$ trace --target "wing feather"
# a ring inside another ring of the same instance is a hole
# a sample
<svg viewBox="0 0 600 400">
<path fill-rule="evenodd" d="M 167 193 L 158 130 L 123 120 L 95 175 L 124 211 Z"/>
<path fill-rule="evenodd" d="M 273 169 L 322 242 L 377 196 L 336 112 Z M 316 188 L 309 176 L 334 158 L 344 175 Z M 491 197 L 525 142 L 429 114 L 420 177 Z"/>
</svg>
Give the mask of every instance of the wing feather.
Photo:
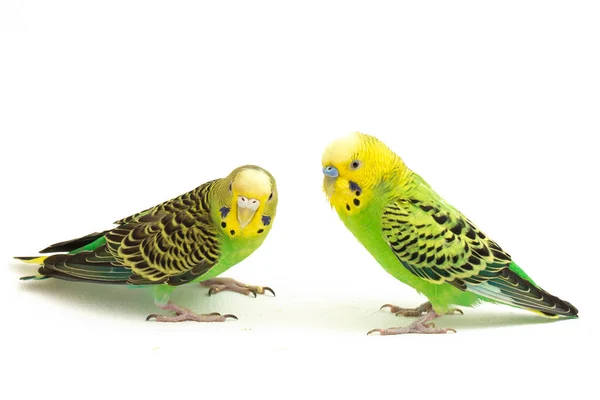
<svg viewBox="0 0 600 400">
<path fill-rule="evenodd" d="M 527 309 L 541 312 L 548 316 L 564 315 L 572 316 L 577 314 L 577 309 L 570 304 L 536 286 L 528 277 L 518 274 L 509 254 L 477 228 L 474 224 L 453 208 L 442 202 L 426 202 L 414 199 L 395 199 L 385 209 L 382 215 L 382 235 L 402 265 L 415 275 L 433 284 L 449 283 L 461 290 L 475 293 L 488 299 Z"/>
<path fill-rule="evenodd" d="M 409 271 L 423 279 L 436 284 L 449 283 L 465 291 L 467 283 L 477 284 L 498 276 L 501 270 L 509 265 L 511 261 L 510 256 L 459 213 L 440 204 L 423 202 L 416 200 L 396 199 L 385 208 L 382 215 L 383 237 L 401 262 Z"/>
<path fill-rule="evenodd" d="M 43 275 L 65 279 L 90 281 L 106 283 L 127 283 L 137 285 L 160 284 L 178 285 L 189 282 L 204 274 L 219 261 L 221 253 L 217 229 L 210 216 L 210 195 L 217 180 L 207 183 L 190 192 L 150 209 L 120 220 L 120 226 L 105 232 L 106 243 L 96 249 L 81 251 L 75 254 L 58 254 L 48 257 L 39 272 Z"/>
</svg>

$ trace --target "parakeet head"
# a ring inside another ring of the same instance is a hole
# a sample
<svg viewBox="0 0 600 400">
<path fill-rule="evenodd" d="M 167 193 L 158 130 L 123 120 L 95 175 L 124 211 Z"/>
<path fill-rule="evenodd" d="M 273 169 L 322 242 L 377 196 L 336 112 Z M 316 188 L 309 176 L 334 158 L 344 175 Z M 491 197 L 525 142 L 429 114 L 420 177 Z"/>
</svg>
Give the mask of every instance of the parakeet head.
<svg viewBox="0 0 600 400">
<path fill-rule="evenodd" d="M 385 145 L 375 137 L 357 132 L 355 132 L 334 141 L 327 146 L 323 154 L 322 163 L 324 177 L 323 188 L 331 204 L 339 212 L 352 213 L 359 212 L 363 206 L 369 202 L 373 196 L 374 189 L 382 183 L 391 180 L 396 173 L 404 171 L 406 167 L 400 158 Z"/>
<path fill-rule="evenodd" d="M 278 198 L 275 180 L 269 172 L 260 167 L 252 165 L 247 165 L 234 169 L 222 182 L 221 195 L 225 200 L 220 207 L 221 227 L 231 236 L 255 236 L 263 234 L 269 229 L 275 215 Z"/>
</svg>

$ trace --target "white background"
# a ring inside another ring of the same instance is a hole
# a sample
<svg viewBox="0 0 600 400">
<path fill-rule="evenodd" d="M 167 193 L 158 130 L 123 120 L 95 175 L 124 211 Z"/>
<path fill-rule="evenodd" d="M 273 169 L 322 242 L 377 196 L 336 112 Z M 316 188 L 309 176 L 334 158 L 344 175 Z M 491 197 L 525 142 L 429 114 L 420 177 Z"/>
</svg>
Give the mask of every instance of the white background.
<svg viewBox="0 0 600 400">
<path fill-rule="evenodd" d="M 599 205 L 597 193 L 600 73 L 598 7 L 594 2 L 420 2 L 402 3 L 258 2 L 136 1 L 3 1 L 0 6 L 0 118 L 2 205 L 1 253 L 2 329 L 3 392 L 18 397 L 110 398 L 132 396 L 271 398 L 420 397 L 461 398 L 592 397 L 598 351 L 597 297 Z M 411 321 L 377 309 L 386 302 L 411 306 L 426 300 L 385 273 L 344 227 L 327 204 L 321 188 L 321 153 L 327 142 L 356 129 L 377 136 L 403 157 L 406 163 L 506 249 L 541 286 L 579 307 L 580 319 L 551 322 L 529 313 L 500 306 L 485 306 L 439 320 L 438 326 L 457 328 L 456 335 L 366 337 L 368 329 L 405 325 Z M 10 260 L 13 255 L 30 255 L 49 244 L 110 227 L 111 222 L 175 196 L 248 162 L 270 169 L 278 180 L 280 204 L 272 232 L 257 253 L 225 274 L 245 282 L 273 286 L 278 297 L 247 298 L 231 292 L 208 298 L 206 289 L 191 285 L 177 291 L 172 299 L 199 312 L 234 313 L 241 319 L 220 324 L 162 324 L 143 321 L 147 314 L 157 311 L 147 291 L 58 281 L 20 282 L 17 277 L 34 273 L 36 268 Z"/>
</svg>

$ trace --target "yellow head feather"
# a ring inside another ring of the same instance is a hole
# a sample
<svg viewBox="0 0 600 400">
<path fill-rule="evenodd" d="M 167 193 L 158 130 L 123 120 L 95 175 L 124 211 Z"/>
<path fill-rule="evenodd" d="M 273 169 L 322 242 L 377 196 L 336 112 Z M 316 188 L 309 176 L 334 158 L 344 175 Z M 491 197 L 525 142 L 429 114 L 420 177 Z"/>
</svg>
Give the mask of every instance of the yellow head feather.
<svg viewBox="0 0 600 400">
<path fill-rule="evenodd" d="M 408 169 L 399 157 L 384 144 L 375 137 L 357 132 L 355 132 L 334 141 L 327 146 L 323 154 L 322 161 L 323 168 L 331 167 L 337 169 L 337 177 L 325 176 L 323 186 L 331 205 L 339 212 L 341 211 L 349 213 L 359 212 L 362 205 L 366 204 L 372 197 L 374 188 L 384 181 L 388 182 L 401 178 Z"/>
<path fill-rule="evenodd" d="M 215 216 L 222 221 L 220 225 L 225 233 L 236 238 L 265 236 L 271 228 L 271 221 L 275 216 L 278 199 L 276 184 L 275 180 L 269 172 L 260 167 L 253 165 L 245 165 L 234 170 L 222 181 L 219 198 L 220 203 L 215 208 Z M 250 219 L 244 227 L 240 225 L 238 213 L 239 209 L 238 202 L 240 197 L 253 201 L 258 200 L 258 206 L 251 215 Z M 221 213 L 224 206 L 227 212 Z"/>
<path fill-rule="evenodd" d="M 246 168 L 239 171 L 232 182 L 232 190 L 242 196 L 261 199 L 261 200 L 265 200 L 269 197 L 273 190 L 270 177 L 263 169 Z"/>
</svg>

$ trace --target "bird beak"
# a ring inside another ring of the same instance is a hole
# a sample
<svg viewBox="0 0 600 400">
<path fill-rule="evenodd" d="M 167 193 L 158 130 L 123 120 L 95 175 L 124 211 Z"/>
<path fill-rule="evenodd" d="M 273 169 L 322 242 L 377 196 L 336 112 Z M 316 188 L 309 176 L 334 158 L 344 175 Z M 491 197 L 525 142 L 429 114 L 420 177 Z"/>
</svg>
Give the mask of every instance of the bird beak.
<svg viewBox="0 0 600 400">
<path fill-rule="evenodd" d="M 323 186 L 327 196 L 330 198 L 333 194 L 335 190 L 335 183 L 339 175 L 339 171 L 335 167 L 331 166 L 327 166 L 323 168 L 324 179 Z"/>
<path fill-rule="evenodd" d="M 256 199 L 239 196 L 237 204 L 238 205 L 237 212 L 237 218 L 241 228 L 247 226 L 254 216 L 259 205 L 260 205 L 260 201 Z"/>
</svg>

